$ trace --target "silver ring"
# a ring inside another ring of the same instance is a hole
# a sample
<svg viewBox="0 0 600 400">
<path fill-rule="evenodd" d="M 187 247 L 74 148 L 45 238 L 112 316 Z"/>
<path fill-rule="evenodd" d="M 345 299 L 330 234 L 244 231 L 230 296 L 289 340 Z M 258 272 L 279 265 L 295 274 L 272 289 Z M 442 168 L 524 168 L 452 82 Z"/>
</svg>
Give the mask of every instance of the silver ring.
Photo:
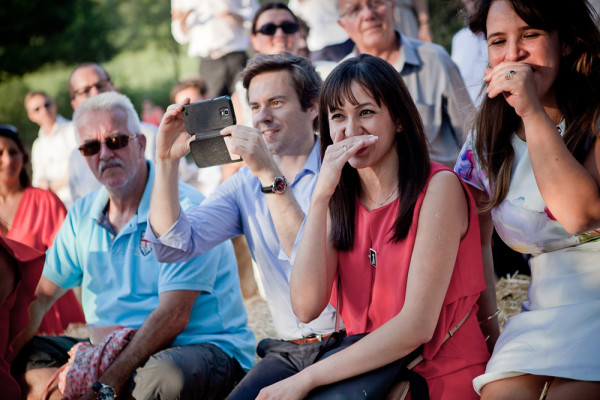
<svg viewBox="0 0 600 400">
<path fill-rule="evenodd" d="M 344 144 L 342 148 L 345 153 L 347 150 L 346 144 L 345 146 Z"/>
<path fill-rule="evenodd" d="M 516 71 L 512 70 L 510 70 L 506 72 L 505 77 L 506 80 L 510 80 L 513 79 L 514 75 L 516 75 Z"/>
</svg>

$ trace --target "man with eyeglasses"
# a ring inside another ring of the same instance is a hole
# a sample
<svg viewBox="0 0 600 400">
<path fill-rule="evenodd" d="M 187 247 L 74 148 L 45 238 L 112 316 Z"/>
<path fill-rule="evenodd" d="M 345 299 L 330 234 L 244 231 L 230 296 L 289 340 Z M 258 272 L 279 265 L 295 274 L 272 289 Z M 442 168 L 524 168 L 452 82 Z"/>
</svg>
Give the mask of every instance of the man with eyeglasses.
<svg viewBox="0 0 600 400">
<path fill-rule="evenodd" d="M 31 156 L 33 177 L 32 182 L 33 186 L 45 189 L 49 189 L 56 193 L 66 207 L 70 209 L 72 198 L 68 184 L 68 162 L 69 154 L 78 146 L 75 137 L 72 125 L 69 120 L 58 114 L 57 105 L 47 93 L 40 91 L 31 91 L 24 97 L 25 108 L 29 119 L 40 126 L 38 138 L 33 142 Z"/>
<path fill-rule="evenodd" d="M 115 87 L 109 74 L 101 65 L 94 63 L 87 62 L 81 64 L 74 69 L 69 77 L 68 86 L 68 90 L 71 100 L 71 105 L 74 111 L 87 99 L 98 94 L 111 91 L 120 91 Z M 85 162 L 79 151 L 73 150 L 68 158 L 69 168 L 69 188 L 73 201 L 99 188 L 100 184 L 86 167 Z M 151 124 L 141 122 L 141 132 L 146 138 L 146 146 L 145 155 L 147 159 L 154 160 L 155 148 L 155 142 L 157 127 Z"/>
<path fill-rule="evenodd" d="M 340 16 L 339 23 L 357 46 L 347 57 L 351 57 L 360 53 L 364 53 L 379 57 L 387 61 L 398 70 L 416 104 L 424 125 L 426 135 L 430 145 L 430 155 L 433 160 L 444 164 L 452 168 L 464 139 L 465 125 L 474 111 L 473 106 L 458 69 L 444 48 L 438 45 L 406 37 L 394 29 L 394 0 L 338 0 Z"/>
<path fill-rule="evenodd" d="M 161 263 L 144 237 L 154 176 L 154 164 L 144 158 L 145 137 L 140 134 L 139 119 L 129 99 L 121 94 L 110 92 L 92 97 L 79 105 L 74 115 L 74 122 L 82 144 L 78 147 L 90 169 L 103 186 L 100 190 L 78 201 L 70 211 L 47 254 L 44 271 L 36 292 L 38 297 L 31 308 L 31 322 L 27 332 L 34 332 L 42 313 L 68 288 L 81 285 L 83 307 L 92 344 L 98 344 L 110 333 L 123 326 L 136 329 L 132 338 L 106 370 L 100 370 L 96 383 L 84 393 L 83 399 L 128 397 L 129 393 L 136 399 L 223 399 L 253 364 L 254 337 L 246 325 L 246 316 L 238 280 L 234 253 L 230 242 L 226 241 L 201 255 L 181 263 Z M 36 337 L 23 348 L 17 361 L 31 398 L 39 398 L 49 379 L 68 358 L 67 351 L 78 341 L 64 337 Z M 178 205 L 184 210 L 201 203 L 203 195 L 181 181 L 178 186 Z"/>
</svg>

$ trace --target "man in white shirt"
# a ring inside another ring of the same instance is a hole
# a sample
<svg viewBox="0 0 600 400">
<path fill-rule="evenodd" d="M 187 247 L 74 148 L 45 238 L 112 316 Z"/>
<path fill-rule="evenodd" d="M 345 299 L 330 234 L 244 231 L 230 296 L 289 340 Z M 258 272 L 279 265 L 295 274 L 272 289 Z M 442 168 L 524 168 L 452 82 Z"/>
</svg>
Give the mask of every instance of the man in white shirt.
<svg viewBox="0 0 600 400">
<path fill-rule="evenodd" d="M 245 52 L 249 44 L 248 29 L 247 24 L 258 8 L 258 0 L 172 0 L 172 33 L 175 40 L 181 44 L 188 44 L 188 56 L 200 58 L 200 74 L 208 83 L 209 98 L 233 93 L 238 74 L 244 67 L 247 57 Z"/>
<path fill-rule="evenodd" d="M 72 199 L 68 184 L 68 160 L 70 152 L 77 147 L 75 134 L 70 121 L 58 114 L 56 104 L 47 93 L 40 91 L 30 91 L 25 97 L 25 107 L 29 119 L 40 126 L 38 137 L 33 143 L 31 156 L 33 175 L 33 186 L 45 189 L 49 189 L 56 193 L 68 209 L 72 203 Z"/>
</svg>

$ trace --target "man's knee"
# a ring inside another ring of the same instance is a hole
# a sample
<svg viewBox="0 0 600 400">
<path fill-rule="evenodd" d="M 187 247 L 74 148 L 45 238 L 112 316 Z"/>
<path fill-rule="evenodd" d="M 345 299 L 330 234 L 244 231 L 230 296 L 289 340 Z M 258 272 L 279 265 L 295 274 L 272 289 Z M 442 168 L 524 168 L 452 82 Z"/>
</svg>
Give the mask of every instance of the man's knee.
<svg viewBox="0 0 600 400">
<path fill-rule="evenodd" d="M 236 383 L 243 377 L 244 373 L 238 363 L 214 344 L 203 343 L 201 344 L 170 348 L 162 351 L 152 356 L 145 365 L 137 369 L 133 381 L 134 386 L 132 391 L 133 397 L 139 400 L 144 399 L 215 399 L 224 399 Z"/>
<path fill-rule="evenodd" d="M 139 399 L 167 399 L 184 398 L 180 395 L 184 392 L 185 386 L 185 375 L 181 368 L 172 359 L 160 357 L 160 353 L 150 357 L 146 364 L 137 369 L 133 380 L 134 386 L 132 393 L 134 398 Z"/>
</svg>

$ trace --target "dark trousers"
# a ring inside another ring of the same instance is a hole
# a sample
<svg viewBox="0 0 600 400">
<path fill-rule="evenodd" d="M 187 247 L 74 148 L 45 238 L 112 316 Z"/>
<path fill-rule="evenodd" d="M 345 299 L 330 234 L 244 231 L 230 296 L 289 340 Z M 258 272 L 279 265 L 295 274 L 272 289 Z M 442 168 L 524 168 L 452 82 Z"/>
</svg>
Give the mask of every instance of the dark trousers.
<svg viewBox="0 0 600 400">
<path fill-rule="evenodd" d="M 262 388 L 289 377 L 318 361 L 349 347 L 364 336 L 364 334 L 345 337 L 334 335 L 325 342 L 310 343 L 299 345 L 280 340 L 266 339 L 260 342 L 257 348 L 257 354 L 262 358 L 248 373 L 227 399 L 230 400 L 255 399 Z M 408 356 L 375 370 L 329 385 L 317 388 L 309 393 L 306 399 L 315 400 L 333 400 L 384 399 L 394 384 L 400 380 L 411 380 L 411 395 L 413 400 L 429 399 L 427 385 L 423 378 L 411 371 L 406 370 L 405 365 L 423 351 L 421 347 Z"/>
<path fill-rule="evenodd" d="M 223 55 L 221 58 L 216 59 L 200 57 L 200 75 L 206 82 L 209 96 L 212 98 L 226 95 L 230 96 L 234 92 L 236 83 L 239 78 L 239 74 L 245 66 L 247 60 L 247 56 L 245 52 L 234 52 Z"/>
<path fill-rule="evenodd" d="M 247 374 L 229 395 L 228 400 L 255 399 L 262 388 L 294 375 L 312 364 L 326 342 L 307 343 L 299 345 L 285 341 L 272 339 L 264 339 L 257 345 L 257 354 L 262 358 Z"/>
</svg>

